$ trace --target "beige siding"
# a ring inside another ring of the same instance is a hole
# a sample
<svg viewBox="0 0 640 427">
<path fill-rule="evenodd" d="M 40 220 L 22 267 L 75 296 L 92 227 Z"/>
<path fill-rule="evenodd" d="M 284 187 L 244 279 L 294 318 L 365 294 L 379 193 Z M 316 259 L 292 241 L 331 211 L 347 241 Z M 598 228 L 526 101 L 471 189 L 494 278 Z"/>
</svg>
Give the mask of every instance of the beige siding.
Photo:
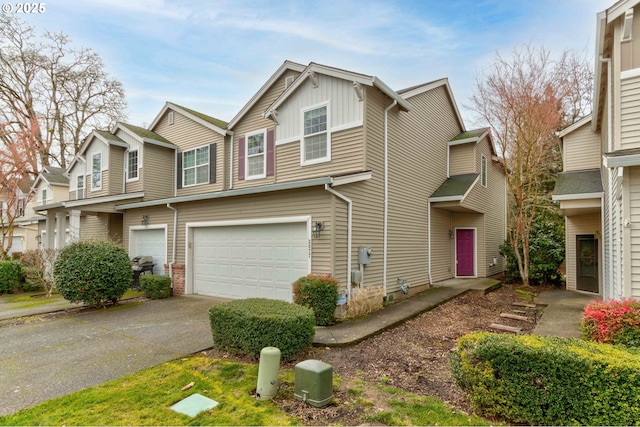
<svg viewBox="0 0 640 427">
<path fill-rule="evenodd" d="M 640 68 L 640 43 L 637 41 L 640 40 L 640 20 L 637 18 L 640 13 L 640 6 L 636 6 L 634 9 L 634 15 L 631 38 L 631 41 L 621 42 L 620 45 L 620 57 L 621 67 L 622 71 L 636 68 Z M 614 25 L 616 25 L 617 33 L 613 40 L 620 41 L 624 14 L 618 18 Z"/>
<path fill-rule="evenodd" d="M 599 168 L 602 162 L 600 135 L 591 131 L 591 121 L 563 138 L 564 172 Z"/>
<path fill-rule="evenodd" d="M 108 240 L 109 234 L 109 218 L 108 214 L 98 214 L 96 215 L 89 215 L 81 216 L 80 221 L 80 241 L 93 240 Z"/>
<path fill-rule="evenodd" d="M 435 283 L 451 278 L 455 275 L 455 269 L 453 253 L 454 245 L 454 241 L 450 235 L 450 231 L 453 232 L 453 213 L 447 210 L 432 207 L 431 212 L 432 217 L 431 222 L 431 251 L 432 273 L 432 278 Z"/>
<path fill-rule="evenodd" d="M 177 190 L 177 195 L 181 196 L 205 193 L 219 191 L 223 189 L 227 178 L 224 172 L 226 158 L 228 158 L 228 154 L 226 154 L 225 145 L 223 136 L 209 128 L 199 123 L 193 121 L 187 117 L 177 112 L 174 112 L 174 123 L 170 125 L 167 118 L 168 110 L 157 124 L 153 130 L 179 147 L 178 151 L 179 153 L 212 144 L 216 143 L 216 183 L 193 186 L 184 188 Z M 164 164 L 163 169 L 166 173 L 171 167 L 171 175 L 175 175 L 175 161 L 173 152 L 171 153 L 172 158 L 167 160 L 169 163 Z M 175 180 L 173 177 L 170 186 L 171 192 L 175 187 Z M 145 193 L 149 189 L 145 188 Z M 149 184 L 145 183 L 145 187 Z"/>
<path fill-rule="evenodd" d="M 629 238 L 629 243 L 628 247 L 630 251 L 625 260 L 628 262 L 628 271 L 625 277 L 630 277 L 630 293 L 624 296 L 635 298 L 640 298 L 640 167 L 632 167 L 628 169 L 628 178 L 626 194 L 628 194 L 628 202 L 629 206 L 628 213 L 630 221 L 629 225 L 625 229 L 625 233 L 624 238 Z"/>
<path fill-rule="evenodd" d="M 589 214 L 576 216 L 566 217 L 565 226 L 566 252 L 565 256 L 566 276 L 566 288 L 569 290 L 576 290 L 577 286 L 576 275 L 577 275 L 576 248 L 576 235 L 592 234 L 598 237 L 601 226 L 601 221 L 599 212 L 594 214 Z M 598 241 L 598 251 L 599 265 L 602 265 L 601 255 L 602 257 L 602 242 L 600 238 Z"/>
<path fill-rule="evenodd" d="M 125 156 L 125 151 L 123 147 L 110 146 L 109 165 L 109 182 L 103 182 L 103 188 L 106 183 L 109 188 L 109 195 L 118 194 L 123 193 L 124 170 Z"/>
<path fill-rule="evenodd" d="M 125 193 L 130 193 L 139 192 L 143 191 L 143 186 L 145 175 L 145 168 L 143 167 L 138 169 L 138 179 L 126 182 L 125 187 Z"/>
<path fill-rule="evenodd" d="M 144 144 L 144 157 L 145 161 L 141 170 L 142 174 L 141 178 L 144 184 L 144 196 L 145 200 L 151 200 L 163 198 L 172 197 L 174 193 L 175 173 L 173 165 L 175 157 L 175 151 L 167 148 L 161 147 L 151 144 Z"/>
<path fill-rule="evenodd" d="M 456 256 L 455 249 L 455 229 L 474 229 L 475 233 L 475 241 L 476 245 L 475 256 L 475 272 L 477 277 L 486 277 L 488 265 L 484 262 L 487 258 L 486 243 L 486 229 L 485 222 L 486 218 L 484 214 L 468 213 L 454 213 L 452 215 L 452 231 L 454 231 L 454 236 L 452 240 L 451 251 L 452 266 L 453 274 L 455 275 Z"/>
<path fill-rule="evenodd" d="M 332 160 L 329 162 L 305 166 L 301 166 L 300 142 L 276 146 L 276 182 L 282 182 L 323 176 L 338 175 L 362 170 L 364 150 L 363 135 L 363 126 L 332 134 Z"/>
<path fill-rule="evenodd" d="M 92 198 L 105 196 L 109 195 L 109 188 L 108 183 L 111 175 L 109 170 L 103 170 L 101 180 L 102 186 L 100 190 L 92 190 L 91 186 L 92 176 L 90 173 L 88 176 L 88 180 L 87 182 L 88 186 L 85 190 L 85 198 Z"/>
<path fill-rule="evenodd" d="M 450 174 L 451 176 L 476 172 L 475 155 L 475 143 L 468 143 L 464 144 L 456 145 L 450 147 Z"/>
<path fill-rule="evenodd" d="M 621 80 L 620 109 L 620 140 L 622 149 L 640 148 L 640 124 L 637 119 L 640 112 L 640 76 Z"/>
</svg>

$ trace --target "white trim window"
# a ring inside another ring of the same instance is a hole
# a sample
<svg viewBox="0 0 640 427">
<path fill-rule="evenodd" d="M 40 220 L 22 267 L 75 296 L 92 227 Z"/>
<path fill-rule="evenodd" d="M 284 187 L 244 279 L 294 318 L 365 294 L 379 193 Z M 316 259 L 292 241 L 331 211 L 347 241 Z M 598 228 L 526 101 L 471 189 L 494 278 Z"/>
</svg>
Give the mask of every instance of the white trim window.
<svg viewBox="0 0 640 427">
<path fill-rule="evenodd" d="M 209 145 L 206 146 L 183 152 L 182 166 L 183 170 L 182 183 L 184 187 L 192 186 L 202 184 L 209 183 Z"/>
<path fill-rule="evenodd" d="M 126 164 L 127 178 L 126 176 L 127 181 L 134 181 L 138 180 L 139 176 L 139 171 L 138 173 L 139 165 L 139 156 L 137 148 L 136 150 L 127 151 Z"/>
<path fill-rule="evenodd" d="M 101 153 L 97 153 L 92 155 L 92 191 L 97 190 L 101 190 L 102 186 L 101 187 L 102 170 Z"/>
<path fill-rule="evenodd" d="M 81 174 L 77 176 L 76 191 L 76 199 L 79 200 L 84 199 L 84 192 L 85 176 Z"/>
<path fill-rule="evenodd" d="M 303 129 L 303 137 L 301 147 L 301 164 L 306 165 L 326 162 L 331 160 L 331 145 L 329 129 L 329 109 L 327 104 L 319 106 L 315 106 L 302 111 L 303 121 L 302 127 Z"/>
<path fill-rule="evenodd" d="M 487 186 L 487 159 L 488 158 L 483 155 L 481 155 L 481 185 L 486 188 Z"/>
<path fill-rule="evenodd" d="M 47 192 L 48 194 L 47 188 L 43 188 L 41 192 L 41 205 L 45 205 L 47 204 L 48 196 Z"/>
<path fill-rule="evenodd" d="M 247 134 L 245 140 L 246 147 L 245 148 L 245 163 L 246 179 L 251 179 L 266 178 L 266 129 L 259 131 Z"/>
</svg>

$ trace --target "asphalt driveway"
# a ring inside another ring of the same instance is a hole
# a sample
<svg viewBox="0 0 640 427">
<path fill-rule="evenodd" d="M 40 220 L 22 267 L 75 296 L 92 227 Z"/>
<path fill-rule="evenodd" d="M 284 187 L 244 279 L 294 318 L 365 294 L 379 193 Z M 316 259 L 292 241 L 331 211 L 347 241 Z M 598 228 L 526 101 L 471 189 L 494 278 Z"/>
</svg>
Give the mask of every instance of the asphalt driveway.
<svg viewBox="0 0 640 427">
<path fill-rule="evenodd" d="M 200 296 L 181 296 L 167 299 L 148 301 L 138 304 L 126 304 L 106 310 L 89 311 L 46 320 L 35 317 L 23 324 L 0 327 L 0 415 L 10 414 L 43 401 L 82 389 L 209 348 L 213 345 L 207 309 L 223 300 Z"/>
</svg>

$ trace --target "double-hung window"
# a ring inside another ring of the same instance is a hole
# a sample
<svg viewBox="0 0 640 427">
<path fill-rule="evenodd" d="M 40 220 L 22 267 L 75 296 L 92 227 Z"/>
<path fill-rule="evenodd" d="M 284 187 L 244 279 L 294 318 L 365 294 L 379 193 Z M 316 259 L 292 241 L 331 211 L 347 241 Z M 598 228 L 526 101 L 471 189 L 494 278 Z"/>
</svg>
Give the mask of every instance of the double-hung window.
<svg viewBox="0 0 640 427">
<path fill-rule="evenodd" d="M 129 181 L 138 179 L 138 171 L 139 165 L 138 150 L 127 151 L 127 180 Z"/>
<path fill-rule="evenodd" d="M 182 185 L 186 187 L 200 184 L 209 183 L 209 146 L 205 146 L 188 151 L 183 152 L 182 167 L 183 168 Z"/>
<path fill-rule="evenodd" d="M 101 153 L 97 153 L 92 155 L 92 187 L 91 185 L 92 190 L 100 190 L 101 188 L 102 169 L 101 162 Z"/>
<path fill-rule="evenodd" d="M 487 158 L 483 155 L 481 155 L 481 185 L 485 187 L 487 187 Z"/>
<path fill-rule="evenodd" d="M 246 139 L 246 159 L 245 157 L 246 165 L 245 171 L 247 171 L 246 178 L 249 179 L 264 178 L 266 175 L 266 130 L 260 130 L 262 131 L 247 134 Z"/>
<path fill-rule="evenodd" d="M 303 165 L 318 163 L 330 160 L 330 137 L 328 131 L 328 108 L 326 104 L 322 106 L 303 111 L 303 129 L 304 133 L 302 147 L 301 159 Z"/>
<path fill-rule="evenodd" d="M 84 182 L 85 178 L 82 174 L 77 176 L 77 189 L 76 200 L 80 200 L 84 198 Z"/>
</svg>

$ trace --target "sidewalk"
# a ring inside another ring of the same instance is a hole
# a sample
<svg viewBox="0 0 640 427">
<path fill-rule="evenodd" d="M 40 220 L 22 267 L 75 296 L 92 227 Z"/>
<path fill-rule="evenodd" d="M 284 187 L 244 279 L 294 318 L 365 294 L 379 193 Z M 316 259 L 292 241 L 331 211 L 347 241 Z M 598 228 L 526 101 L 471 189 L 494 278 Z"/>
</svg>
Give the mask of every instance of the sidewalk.
<svg viewBox="0 0 640 427">
<path fill-rule="evenodd" d="M 565 338 L 580 338 L 580 326 L 584 307 L 590 302 L 597 299 L 602 299 L 597 295 L 590 295 L 572 291 L 560 290 L 551 290 L 540 293 L 535 299 L 535 304 L 542 304 L 546 306 L 540 319 L 533 332 L 536 335 L 564 337 Z"/>
</svg>

